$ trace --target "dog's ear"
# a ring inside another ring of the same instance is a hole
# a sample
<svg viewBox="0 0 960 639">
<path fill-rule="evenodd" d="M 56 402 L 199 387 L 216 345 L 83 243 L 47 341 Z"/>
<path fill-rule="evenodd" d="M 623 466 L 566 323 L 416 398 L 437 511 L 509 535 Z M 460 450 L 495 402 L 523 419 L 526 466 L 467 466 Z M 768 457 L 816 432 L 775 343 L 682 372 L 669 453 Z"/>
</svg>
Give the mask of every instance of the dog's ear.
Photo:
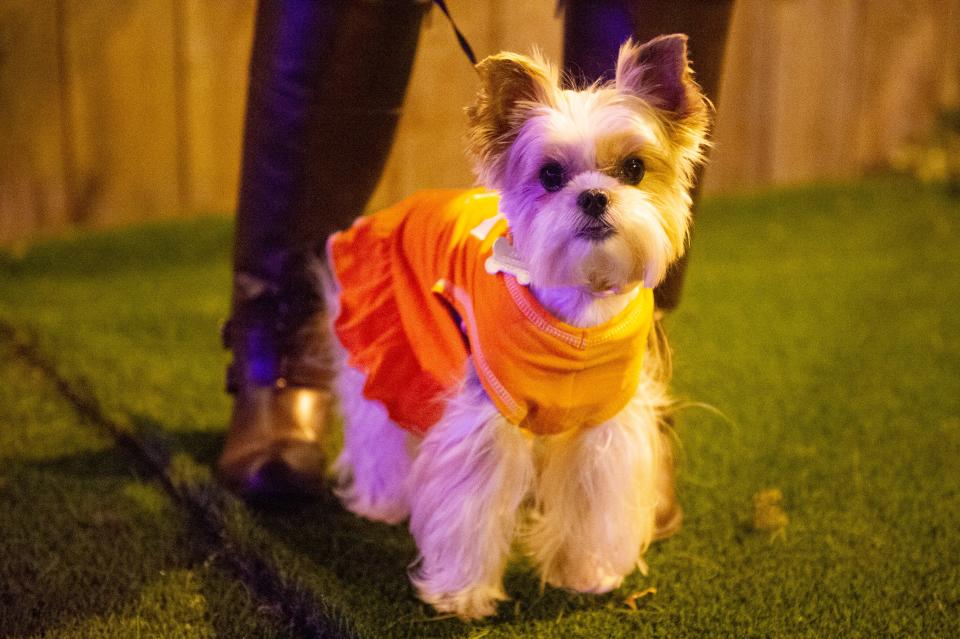
<svg viewBox="0 0 960 639">
<path fill-rule="evenodd" d="M 475 161 L 478 175 L 482 182 L 495 177 L 504 159 L 504 152 L 512 144 L 531 109 L 540 104 L 550 103 L 554 83 L 551 79 L 551 70 L 545 63 L 519 54 L 503 52 L 486 58 L 475 66 L 480 78 L 480 86 L 474 104 L 467 108 L 468 124 L 468 148 Z"/>
<path fill-rule="evenodd" d="M 616 87 L 619 91 L 635 95 L 674 118 L 682 121 L 706 116 L 707 105 L 698 85 L 694 80 L 687 53 L 687 35 L 674 34 L 657 37 L 641 45 L 629 40 L 622 45 L 619 52 L 616 70 Z"/>
<path fill-rule="evenodd" d="M 687 53 L 687 35 L 674 34 L 657 37 L 641 45 L 629 40 L 621 46 L 618 57 L 615 84 L 618 91 L 640 97 L 664 115 L 666 121 L 674 124 L 668 128 L 670 136 L 681 151 L 688 172 L 693 165 L 703 160 L 702 151 L 707 142 L 706 138 L 710 123 L 710 105 L 693 76 Z"/>
</svg>

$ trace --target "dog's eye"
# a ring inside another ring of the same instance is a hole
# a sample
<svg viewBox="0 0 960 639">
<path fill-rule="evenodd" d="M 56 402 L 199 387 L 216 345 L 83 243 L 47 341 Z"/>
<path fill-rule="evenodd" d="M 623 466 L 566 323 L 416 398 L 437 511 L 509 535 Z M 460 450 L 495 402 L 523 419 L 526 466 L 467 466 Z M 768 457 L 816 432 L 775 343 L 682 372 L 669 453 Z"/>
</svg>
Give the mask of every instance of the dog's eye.
<svg viewBox="0 0 960 639">
<path fill-rule="evenodd" d="M 563 167 L 558 162 L 551 162 L 546 164 L 540 169 L 539 178 L 540 182 L 545 190 L 552 192 L 560 190 L 564 184 L 565 178 Z"/>
<path fill-rule="evenodd" d="M 625 184 L 635 185 L 639 184 L 643 177 L 645 172 L 645 167 L 643 161 L 635 156 L 632 156 L 624 160 L 620 168 L 620 178 Z"/>
</svg>

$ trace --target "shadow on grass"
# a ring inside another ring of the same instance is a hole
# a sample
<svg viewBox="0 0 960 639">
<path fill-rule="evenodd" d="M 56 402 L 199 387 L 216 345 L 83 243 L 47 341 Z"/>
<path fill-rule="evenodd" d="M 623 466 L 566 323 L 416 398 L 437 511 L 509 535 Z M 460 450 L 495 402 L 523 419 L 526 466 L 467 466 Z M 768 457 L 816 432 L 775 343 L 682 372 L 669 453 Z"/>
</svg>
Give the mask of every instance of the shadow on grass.
<svg viewBox="0 0 960 639">
<path fill-rule="evenodd" d="M 58 475 L 78 479 L 134 479 L 149 480 L 150 476 L 141 469 L 130 464 L 126 457 L 125 451 L 118 447 L 100 450 L 83 452 L 28 462 L 25 468 L 52 476 Z"/>
<path fill-rule="evenodd" d="M 417 556 L 416 545 L 405 524 L 391 526 L 362 519 L 343 509 L 330 493 L 297 511 L 259 511 L 257 519 L 291 551 L 306 556 L 317 566 L 330 571 L 344 590 L 343 596 L 351 612 L 357 615 L 358 626 L 380 631 L 386 636 L 445 637 L 473 633 L 478 626 L 550 621 L 571 613 L 620 607 L 623 595 L 588 596 L 548 587 L 542 588 L 538 576 L 530 562 L 515 553 L 505 576 L 505 587 L 510 600 L 500 604 L 497 615 L 489 620 L 469 625 L 448 616 L 439 614 L 418 600 L 408 578 L 408 568 Z"/>
<path fill-rule="evenodd" d="M 142 595 L 163 575 L 175 570 L 189 570 L 201 561 L 182 532 L 178 514 L 170 508 L 163 493 L 149 484 L 139 482 L 116 449 L 85 453 L 32 463 L 18 464 L 6 477 L 0 496 L 0 517 L 5 521 L 0 541 L 0 636 L 31 636 L 60 629 L 77 628 L 98 620 L 136 613 Z"/>
<path fill-rule="evenodd" d="M 277 616 L 255 607 L 244 585 L 223 573 L 211 563 L 210 549 L 198 539 L 162 488 L 127 463 L 123 449 L 118 447 L 92 452 L 85 452 L 32 462 L 17 462 L 4 470 L 0 492 L 0 637 L 45 636 L 195 636 L 202 626 L 222 637 L 252 636 L 263 637 L 287 636 L 283 629 L 270 624 Z"/>
<path fill-rule="evenodd" d="M 156 459 L 162 460 L 162 468 L 167 469 L 174 452 L 184 452 L 199 463 L 213 468 L 220 453 L 224 442 L 225 433 L 216 433 L 196 430 L 186 431 L 177 431 L 168 429 L 160 422 L 152 417 L 142 414 L 134 414 L 130 418 L 136 440 Z"/>
<path fill-rule="evenodd" d="M 497 616 L 471 625 L 438 613 L 418 600 L 408 578 L 408 568 L 417 556 L 416 545 L 405 524 L 391 526 L 362 519 L 343 509 L 336 497 L 328 491 L 314 501 L 306 503 L 280 503 L 268 508 L 247 506 L 255 521 L 289 552 L 307 559 L 319 572 L 310 579 L 321 593 L 337 601 L 348 611 L 357 627 L 379 636 L 446 637 L 470 634 L 485 625 L 507 625 L 555 620 L 573 613 L 618 608 L 626 610 L 622 602 L 632 580 L 620 591 L 603 596 L 585 595 L 542 586 L 534 567 L 516 552 L 509 565 L 504 581 L 509 600 L 500 604 Z M 179 451 L 186 452 L 199 463 L 213 468 L 224 443 L 224 434 L 204 431 L 173 432 L 151 417 L 137 415 L 132 417 L 137 439 L 165 458 Z"/>
</svg>

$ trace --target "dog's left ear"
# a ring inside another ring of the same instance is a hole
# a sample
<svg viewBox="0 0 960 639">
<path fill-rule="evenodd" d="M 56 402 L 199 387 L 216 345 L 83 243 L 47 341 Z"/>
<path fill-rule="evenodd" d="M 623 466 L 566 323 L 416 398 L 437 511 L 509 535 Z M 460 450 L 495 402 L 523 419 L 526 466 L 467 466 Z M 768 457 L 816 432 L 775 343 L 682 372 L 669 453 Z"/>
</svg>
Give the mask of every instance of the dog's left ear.
<svg viewBox="0 0 960 639">
<path fill-rule="evenodd" d="M 657 37 L 641 45 L 629 40 L 622 45 L 619 52 L 616 70 L 616 88 L 621 92 L 636 95 L 674 119 L 687 123 L 697 120 L 703 120 L 706 126 L 707 103 L 693 77 L 687 54 L 687 36 L 682 33 Z"/>
</svg>

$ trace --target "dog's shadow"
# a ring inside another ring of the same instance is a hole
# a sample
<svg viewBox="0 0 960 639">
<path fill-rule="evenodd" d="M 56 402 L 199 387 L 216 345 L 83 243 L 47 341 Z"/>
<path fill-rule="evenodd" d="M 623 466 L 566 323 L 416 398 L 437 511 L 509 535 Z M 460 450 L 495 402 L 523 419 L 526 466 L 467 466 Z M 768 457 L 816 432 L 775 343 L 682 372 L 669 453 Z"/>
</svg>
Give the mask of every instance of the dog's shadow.
<svg viewBox="0 0 960 639">
<path fill-rule="evenodd" d="M 264 526 L 291 551 L 308 557 L 314 563 L 330 571 L 344 590 L 344 602 L 364 626 L 378 627 L 389 636 L 384 620 L 392 627 L 403 625 L 413 627 L 397 634 L 427 637 L 456 635 L 467 626 L 458 620 L 438 613 L 418 600 L 407 576 L 409 566 L 416 560 L 416 545 L 405 524 L 391 526 L 362 519 L 343 509 L 333 496 L 329 495 L 297 511 L 285 510 L 260 511 L 257 516 Z M 497 615 L 482 623 L 513 624 L 552 620 L 580 611 L 589 611 L 621 607 L 623 596 L 616 592 L 606 595 L 584 595 L 541 585 L 539 577 L 529 561 L 515 551 L 510 561 L 504 581 L 509 600 L 499 604 Z"/>
<path fill-rule="evenodd" d="M 393 526 L 365 520 L 345 510 L 333 494 L 329 490 L 311 502 L 273 504 L 269 509 L 260 504 L 246 506 L 254 520 L 288 551 L 309 561 L 315 568 L 316 587 L 334 603 L 342 607 L 361 629 L 365 628 L 381 636 L 400 635 L 424 637 L 461 635 L 476 624 L 468 625 L 448 615 L 442 615 L 418 600 L 408 578 L 408 569 L 417 557 L 416 545 L 405 523 Z M 572 614 L 616 608 L 627 610 L 623 603 L 628 586 L 607 595 L 584 595 L 543 585 L 533 565 L 515 550 L 503 580 L 509 599 L 499 605 L 497 614 L 485 622 L 500 625 L 525 624 L 558 619 Z M 223 443 L 223 433 L 195 431 L 173 435 L 168 443 L 175 449 L 189 450 L 196 461 L 213 466 Z M 141 431 L 156 432 L 159 425 L 140 419 Z M 335 444 L 326 451 L 335 452 Z"/>
</svg>

